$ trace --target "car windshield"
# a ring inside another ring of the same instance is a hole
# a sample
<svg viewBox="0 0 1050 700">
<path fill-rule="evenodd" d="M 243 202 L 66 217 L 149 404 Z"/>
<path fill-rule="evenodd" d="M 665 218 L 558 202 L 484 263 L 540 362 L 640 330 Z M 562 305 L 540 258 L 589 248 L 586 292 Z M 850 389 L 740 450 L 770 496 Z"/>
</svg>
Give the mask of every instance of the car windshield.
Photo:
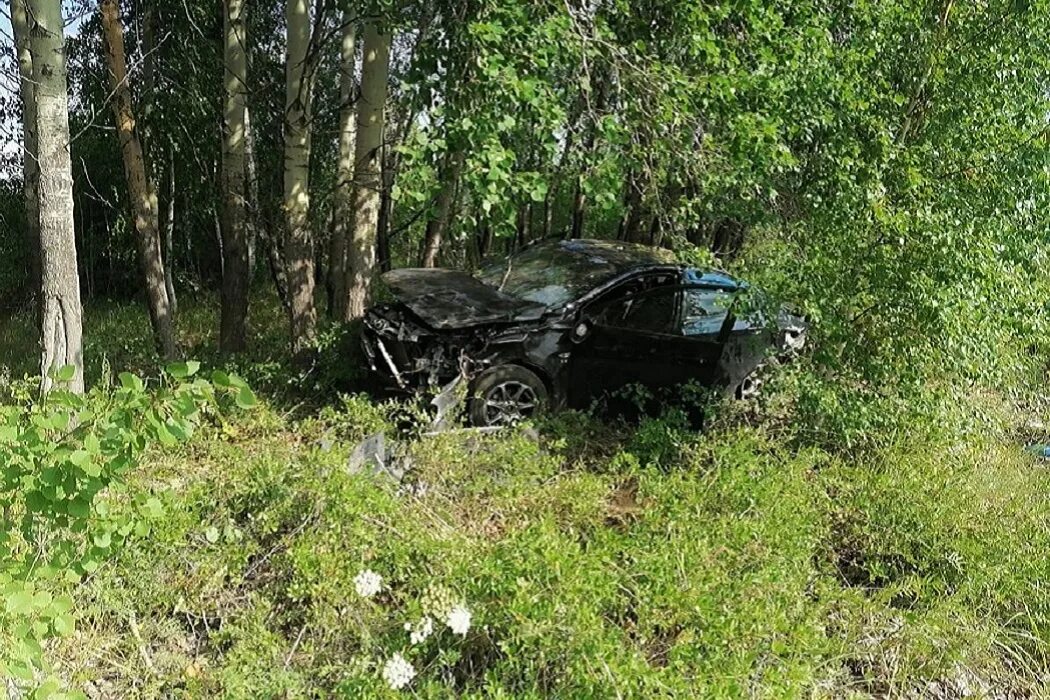
<svg viewBox="0 0 1050 700">
<path fill-rule="evenodd" d="M 563 241 L 555 243 L 544 243 L 532 246 L 509 258 L 486 265 L 478 273 L 478 278 L 483 282 L 513 297 L 554 307 L 566 304 L 630 267 L 646 262 L 657 262 L 637 258 L 636 253 L 627 246 L 610 243 Z"/>
</svg>

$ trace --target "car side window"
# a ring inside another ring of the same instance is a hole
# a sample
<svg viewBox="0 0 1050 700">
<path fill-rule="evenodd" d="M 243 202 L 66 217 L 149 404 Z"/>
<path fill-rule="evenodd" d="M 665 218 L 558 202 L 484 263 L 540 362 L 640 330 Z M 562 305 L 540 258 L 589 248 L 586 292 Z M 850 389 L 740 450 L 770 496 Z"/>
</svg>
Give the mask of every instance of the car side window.
<svg viewBox="0 0 1050 700">
<path fill-rule="evenodd" d="M 659 288 L 646 292 L 631 294 L 608 301 L 597 314 L 596 319 L 599 324 L 607 327 L 653 333 L 671 334 L 675 332 L 675 317 L 678 292 L 675 288 Z"/>
<path fill-rule="evenodd" d="M 723 289 L 705 288 L 689 288 L 684 291 L 682 330 L 684 336 L 713 336 L 720 333 L 726 321 L 733 298 L 733 294 Z"/>
</svg>

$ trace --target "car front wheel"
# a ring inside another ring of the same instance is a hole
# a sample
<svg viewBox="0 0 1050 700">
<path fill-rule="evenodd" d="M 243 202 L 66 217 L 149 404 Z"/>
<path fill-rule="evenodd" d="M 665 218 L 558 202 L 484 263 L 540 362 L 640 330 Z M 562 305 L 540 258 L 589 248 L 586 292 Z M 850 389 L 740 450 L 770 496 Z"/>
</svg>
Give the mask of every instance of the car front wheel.
<svg viewBox="0 0 1050 700">
<path fill-rule="evenodd" d="M 469 414 L 472 425 L 483 427 L 510 425 L 533 416 L 547 403 L 548 393 L 542 379 L 533 372 L 519 365 L 501 365 L 487 370 L 477 377 L 472 386 Z"/>
</svg>

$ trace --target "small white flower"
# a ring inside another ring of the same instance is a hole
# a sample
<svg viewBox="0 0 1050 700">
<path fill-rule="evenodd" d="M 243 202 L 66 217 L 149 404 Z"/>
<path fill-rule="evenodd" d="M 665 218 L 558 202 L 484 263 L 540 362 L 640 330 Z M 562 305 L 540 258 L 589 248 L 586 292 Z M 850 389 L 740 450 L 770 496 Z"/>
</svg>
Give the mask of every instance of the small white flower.
<svg viewBox="0 0 1050 700">
<path fill-rule="evenodd" d="M 405 626 L 406 630 L 410 631 L 410 641 L 412 645 L 416 645 L 425 641 L 433 633 L 433 621 L 429 616 L 425 616 L 414 628 L 409 622 Z"/>
<path fill-rule="evenodd" d="M 370 598 L 379 592 L 382 587 L 382 577 L 378 574 L 370 570 L 366 570 L 359 573 L 354 579 L 355 587 L 357 594 L 365 598 Z"/>
<path fill-rule="evenodd" d="M 470 611 L 465 607 L 461 605 L 456 605 L 448 614 L 446 622 L 449 628 L 456 634 L 465 636 L 470 629 L 472 616 Z"/>
<path fill-rule="evenodd" d="M 383 678 L 392 690 L 399 690 L 407 686 L 416 675 L 416 671 L 412 665 L 399 653 L 395 653 L 385 664 L 382 674 Z"/>
</svg>

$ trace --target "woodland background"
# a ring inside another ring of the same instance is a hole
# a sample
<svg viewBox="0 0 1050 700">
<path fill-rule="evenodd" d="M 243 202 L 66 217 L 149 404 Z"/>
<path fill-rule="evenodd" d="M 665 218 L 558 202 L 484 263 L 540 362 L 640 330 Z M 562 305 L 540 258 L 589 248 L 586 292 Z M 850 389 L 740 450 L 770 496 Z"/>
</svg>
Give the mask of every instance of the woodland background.
<svg viewBox="0 0 1050 700">
<path fill-rule="evenodd" d="M 392 692 L 382 670 L 400 652 L 418 673 L 407 691 L 423 697 L 1044 697 L 1050 665 L 1050 475 L 1022 446 L 1047 441 L 1050 334 L 1050 5 L 1044 0 L 646 0 L 436 0 L 431 2 L 14 0 L 0 15 L 0 377 L 0 662 L 9 695 L 116 697 L 373 697 Z M 697 434 L 675 410 L 630 424 L 572 411 L 486 438 L 464 430 L 429 436 L 417 405 L 361 395 L 355 324 L 367 303 L 384 295 L 377 273 L 396 266 L 437 265 L 466 269 L 539 238 L 580 236 L 664 245 L 686 260 L 723 267 L 803 310 L 812 323 L 807 353 L 769 376 L 760 401 L 708 405 L 709 426 Z M 346 472 L 354 443 L 382 429 L 416 462 L 405 484 Z M 473 611 L 472 631 L 412 646 L 406 629 L 452 598 Z M 355 594 L 355 578 L 367 569 L 384 577 L 375 600 Z M 71 208 L 52 196 L 68 177 Z"/>
</svg>

